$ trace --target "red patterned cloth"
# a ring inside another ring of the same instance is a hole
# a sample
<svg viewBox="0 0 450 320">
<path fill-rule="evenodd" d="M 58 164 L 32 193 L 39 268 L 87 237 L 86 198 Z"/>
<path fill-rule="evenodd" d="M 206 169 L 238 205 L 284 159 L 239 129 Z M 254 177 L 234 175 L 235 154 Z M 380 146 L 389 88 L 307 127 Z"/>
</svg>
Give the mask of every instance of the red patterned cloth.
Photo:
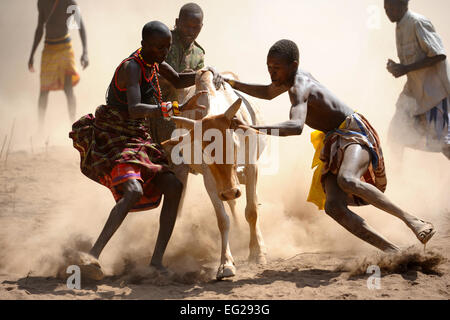
<svg viewBox="0 0 450 320">
<path fill-rule="evenodd" d="M 141 170 L 140 166 L 134 164 L 120 163 L 114 167 L 110 175 L 106 176 L 108 180 L 101 184 L 108 185 L 117 203 L 123 196 L 123 191 L 121 185 L 128 180 L 139 180 L 143 185 L 143 189 L 144 193 L 140 200 L 136 203 L 131 211 L 135 212 L 147 210 L 158 207 L 160 203 L 162 196 L 160 192 L 155 185 L 151 183 L 152 177 L 148 175 L 148 170 Z"/>
<path fill-rule="evenodd" d="M 82 173 L 91 179 L 107 187 L 111 190 L 116 201 L 123 197 L 120 185 L 130 179 L 136 179 L 142 182 L 144 187 L 144 196 L 131 211 L 142 211 L 157 207 L 161 199 L 161 192 L 152 184 L 152 180 L 158 172 L 169 171 L 167 158 L 161 146 L 152 142 L 145 119 L 130 119 L 127 111 L 123 111 L 116 107 L 102 105 L 97 108 L 95 117 L 91 114 L 84 116 L 74 123 L 69 136 L 73 141 L 73 145 L 80 153 L 81 160 L 80 167 Z"/>
</svg>

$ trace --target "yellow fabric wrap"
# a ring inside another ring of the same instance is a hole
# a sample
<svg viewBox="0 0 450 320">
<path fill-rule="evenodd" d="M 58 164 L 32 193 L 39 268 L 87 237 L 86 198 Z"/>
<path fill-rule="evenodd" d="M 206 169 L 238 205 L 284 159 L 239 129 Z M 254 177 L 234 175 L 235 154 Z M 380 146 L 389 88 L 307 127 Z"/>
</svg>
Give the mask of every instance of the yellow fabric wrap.
<svg viewBox="0 0 450 320">
<path fill-rule="evenodd" d="M 324 163 L 320 159 L 320 155 L 322 150 L 324 146 L 324 141 L 326 134 L 321 131 L 317 130 L 311 133 L 311 142 L 315 150 L 311 168 L 313 169 L 316 168 L 314 172 L 308 196 L 307 201 L 313 203 L 317 206 L 319 210 L 324 210 L 325 206 L 326 199 L 326 195 L 322 186 L 321 180 L 322 170 Z M 339 129 L 345 128 L 346 121 L 344 120 L 339 127 Z"/>
<path fill-rule="evenodd" d="M 40 73 L 41 87 L 41 91 L 59 90 L 63 90 L 65 85 L 66 78 L 70 78 L 73 86 L 77 85 L 80 79 L 80 78 L 75 65 L 75 57 L 71 41 L 65 43 L 57 44 L 46 43 L 42 52 L 41 65 L 41 75 Z"/>
</svg>

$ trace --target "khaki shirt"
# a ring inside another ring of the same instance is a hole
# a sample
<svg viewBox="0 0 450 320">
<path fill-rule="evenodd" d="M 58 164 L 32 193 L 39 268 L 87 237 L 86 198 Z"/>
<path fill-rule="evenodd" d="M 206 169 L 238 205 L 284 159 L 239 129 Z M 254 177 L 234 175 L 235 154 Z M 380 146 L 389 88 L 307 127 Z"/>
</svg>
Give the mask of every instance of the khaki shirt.
<svg viewBox="0 0 450 320">
<path fill-rule="evenodd" d="M 165 62 L 169 64 L 173 69 L 179 73 L 187 70 L 196 71 L 202 69 L 204 66 L 204 57 L 205 51 L 197 42 L 193 42 L 189 47 L 185 49 L 182 44 L 176 30 L 172 30 L 172 44 Z M 154 142 L 160 143 L 171 138 L 172 133 L 175 129 L 175 124 L 169 120 L 158 118 L 151 118 L 149 124 L 151 131 L 151 135 Z M 174 87 L 163 77 L 159 76 L 160 85 L 163 101 L 174 101 L 179 99 L 179 92 L 184 93 L 187 89 L 182 89 L 178 90 Z M 180 94 L 180 98 L 185 95 Z M 186 101 L 178 101 L 182 103 Z"/>
<path fill-rule="evenodd" d="M 181 73 L 187 70 L 194 71 L 201 70 L 204 66 L 204 59 L 205 51 L 195 40 L 188 48 L 184 48 L 181 42 L 177 30 L 172 30 L 172 44 L 168 55 L 165 61 L 167 63 L 177 72 Z M 175 88 L 162 77 L 160 77 L 160 83 L 164 101 L 170 101 L 177 100 L 177 92 Z"/>
<path fill-rule="evenodd" d="M 431 22 L 426 18 L 409 10 L 402 19 L 397 23 L 396 32 L 396 39 L 398 56 L 401 64 L 408 65 L 415 63 L 422 60 L 427 57 L 446 54 L 440 37 L 436 32 Z M 447 59 L 435 65 L 427 68 L 409 72 L 407 75 L 407 82 L 402 93 L 415 99 L 416 104 L 411 106 L 408 111 L 412 115 L 417 115 L 425 113 L 440 103 L 442 100 L 450 95 L 450 71 Z"/>
</svg>

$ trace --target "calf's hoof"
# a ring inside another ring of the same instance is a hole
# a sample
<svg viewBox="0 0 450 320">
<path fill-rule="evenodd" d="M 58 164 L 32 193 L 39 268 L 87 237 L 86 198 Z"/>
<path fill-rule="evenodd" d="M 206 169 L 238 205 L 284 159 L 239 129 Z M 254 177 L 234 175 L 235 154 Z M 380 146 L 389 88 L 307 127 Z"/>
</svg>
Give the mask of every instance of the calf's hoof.
<svg viewBox="0 0 450 320">
<path fill-rule="evenodd" d="M 219 267 L 216 277 L 217 280 L 221 280 L 224 278 L 231 277 L 235 276 L 236 272 L 236 269 L 234 265 L 232 264 L 221 264 Z"/>
<path fill-rule="evenodd" d="M 261 253 L 259 254 L 250 254 L 248 259 L 249 263 L 251 263 L 263 265 L 267 264 L 267 262 L 265 254 Z"/>
</svg>

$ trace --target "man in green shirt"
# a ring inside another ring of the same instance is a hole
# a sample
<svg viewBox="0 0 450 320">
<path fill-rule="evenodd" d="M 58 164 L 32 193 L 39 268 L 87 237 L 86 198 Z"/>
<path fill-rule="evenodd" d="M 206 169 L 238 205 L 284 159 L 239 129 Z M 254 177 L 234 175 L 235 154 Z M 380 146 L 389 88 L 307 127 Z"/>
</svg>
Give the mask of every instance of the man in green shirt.
<svg viewBox="0 0 450 320">
<path fill-rule="evenodd" d="M 175 28 L 172 32 L 172 44 L 166 62 L 179 73 L 189 70 L 197 71 L 204 67 L 204 58 L 205 50 L 194 40 L 198 37 L 203 25 L 203 11 L 197 4 L 189 3 L 180 8 L 179 18 L 176 19 L 176 24 Z"/>
<path fill-rule="evenodd" d="M 187 3 L 180 8 L 179 16 L 176 20 L 175 24 L 175 28 L 172 32 L 172 44 L 168 55 L 166 61 L 174 70 L 180 73 L 201 70 L 204 66 L 204 56 L 205 52 L 203 48 L 195 41 L 199 34 L 203 26 L 203 11 L 196 3 Z M 173 122 L 162 119 L 151 119 L 151 134 L 154 141 L 160 143 L 171 138 L 171 135 L 175 127 Z M 178 100 L 178 96 L 177 89 L 160 75 L 160 85 L 164 101 L 174 101 Z"/>
</svg>

